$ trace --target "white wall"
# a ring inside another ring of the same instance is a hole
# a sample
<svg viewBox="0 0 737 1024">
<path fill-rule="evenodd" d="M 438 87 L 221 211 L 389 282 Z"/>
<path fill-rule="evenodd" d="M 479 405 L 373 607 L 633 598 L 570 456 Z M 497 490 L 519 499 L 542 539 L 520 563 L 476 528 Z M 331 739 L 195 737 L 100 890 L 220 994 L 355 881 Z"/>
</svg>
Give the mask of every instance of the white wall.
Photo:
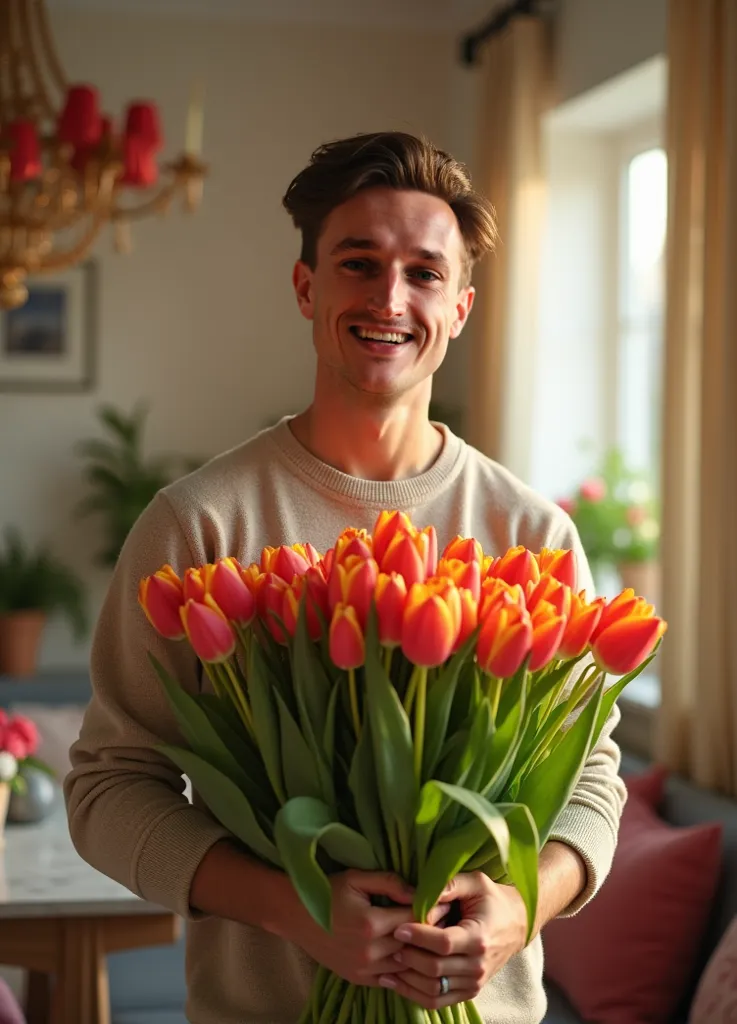
<svg viewBox="0 0 737 1024">
<path fill-rule="evenodd" d="M 555 66 L 557 99 L 561 103 L 598 85 L 666 50 L 668 0 L 559 0 L 556 30 L 556 57 Z"/>
<path fill-rule="evenodd" d="M 29 540 L 50 539 L 57 554 L 80 568 L 92 590 L 92 610 L 97 608 L 108 577 L 90 564 L 99 541 L 91 520 L 75 521 L 71 511 L 82 494 L 80 464 L 72 449 L 78 439 L 97 433 L 94 410 L 103 399 L 129 409 L 139 396 L 150 400 L 149 442 L 152 449 L 211 454 L 240 442 L 271 419 L 304 405 L 310 398 L 313 361 L 309 327 L 297 314 L 289 277 L 299 240 L 280 204 L 285 188 L 319 142 L 360 131 L 394 128 L 426 133 L 444 147 L 458 142 L 450 81 L 456 59 L 456 40 L 453 36 L 343 27 L 272 25 L 71 13 L 57 14 L 54 23 L 61 57 L 73 80 L 90 80 L 100 87 L 107 108 L 118 112 L 129 98 L 150 96 L 160 101 L 170 155 L 180 148 L 191 81 L 199 73 L 206 79 L 205 156 L 213 168 L 200 212 L 190 219 L 176 212 L 164 222 L 145 220 L 134 228 L 135 252 L 127 258 L 113 255 L 109 236 L 98 247 L 100 269 L 99 381 L 94 393 L 78 396 L 0 395 L 0 524 L 21 523 Z M 53 623 L 45 633 L 41 666 L 85 665 L 88 647 L 74 645 L 63 623 Z"/>
</svg>

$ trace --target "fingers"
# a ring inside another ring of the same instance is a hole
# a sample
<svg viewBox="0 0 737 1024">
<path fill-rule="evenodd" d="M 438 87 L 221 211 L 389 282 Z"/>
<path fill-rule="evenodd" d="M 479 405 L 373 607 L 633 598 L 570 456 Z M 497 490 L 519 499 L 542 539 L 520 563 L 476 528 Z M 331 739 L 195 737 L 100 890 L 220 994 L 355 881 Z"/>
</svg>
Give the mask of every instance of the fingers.
<svg viewBox="0 0 737 1024">
<path fill-rule="evenodd" d="M 464 872 L 457 875 L 452 879 L 441 893 L 438 899 L 439 903 L 451 902 L 455 900 L 464 900 L 481 895 L 487 895 L 490 887 L 495 884 L 482 872 Z"/>
<path fill-rule="evenodd" d="M 408 946 L 402 948 L 394 954 L 394 960 L 400 964 L 404 970 L 422 975 L 431 981 L 437 989 L 437 980 L 442 976 L 448 977 L 457 975 L 474 977 L 480 974 L 483 968 L 480 957 L 461 956 L 439 957 Z"/>
<path fill-rule="evenodd" d="M 414 895 L 413 889 L 409 886 L 398 876 L 390 872 L 359 872 L 349 871 L 347 875 L 347 881 L 354 890 L 365 895 L 383 895 L 395 902 L 407 905 L 412 903 Z"/>
<path fill-rule="evenodd" d="M 448 976 L 450 987 L 446 995 L 440 995 L 440 984 L 438 979 L 429 979 L 421 975 L 408 972 L 404 974 L 394 974 L 382 975 L 379 980 L 380 986 L 394 990 L 408 1000 L 430 1010 L 435 1010 L 461 1002 L 473 1000 L 479 994 L 479 986 L 466 977 Z"/>
<path fill-rule="evenodd" d="M 483 946 L 479 935 L 461 926 L 454 926 L 443 929 L 416 923 L 402 924 L 394 933 L 394 937 L 402 943 L 416 947 L 442 957 L 479 955 L 483 953 Z"/>
</svg>

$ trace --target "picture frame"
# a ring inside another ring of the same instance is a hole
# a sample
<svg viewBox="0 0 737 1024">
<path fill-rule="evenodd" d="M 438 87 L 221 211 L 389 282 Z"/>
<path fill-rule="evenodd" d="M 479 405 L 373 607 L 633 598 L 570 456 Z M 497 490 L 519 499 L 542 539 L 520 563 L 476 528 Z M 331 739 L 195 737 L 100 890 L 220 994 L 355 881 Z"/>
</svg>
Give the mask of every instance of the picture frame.
<svg viewBox="0 0 737 1024">
<path fill-rule="evenodd" d="M 95 383 L 97 331 L 97 267 L 94 261 L 88 261 L 68 270 L 29 277 L 27 283 L 29 298 L 23 306 L 2 312 L 0 316 L 0 391 L 35 393 L 77 393 L 91 391 Z"/>
</svg>

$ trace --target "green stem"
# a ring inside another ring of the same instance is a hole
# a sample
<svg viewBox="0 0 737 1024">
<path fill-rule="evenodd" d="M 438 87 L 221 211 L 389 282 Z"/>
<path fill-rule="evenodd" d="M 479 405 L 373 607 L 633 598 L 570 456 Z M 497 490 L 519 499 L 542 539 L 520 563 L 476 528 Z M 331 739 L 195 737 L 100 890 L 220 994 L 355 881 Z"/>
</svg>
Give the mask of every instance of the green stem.
<svg viewBox="0 0 737 1024">
<path fill-rule="evenodd" d="M 422 782 L 422 774 L 425 732 L 426 714 L 427 680 L 427 668 L 423 667 L 418 670 L 418 675 L 415 716 L 414 745 L 414 761 L 415 777 L 419 787 Z"/>
<path fill-rule="evenodd" d="M 228 699 L 227 689 L 224 691 L 222 686 L 218 678 L 217 666 L 208 662 L 202 662 L 205 672 L 209 679 L 213 687 L 213 691 L 219 699 Z"/>
<path fill-rule="evenodd" d="M 393 654 L 394 649 L 390 647 L 391 648 L 385 648 L 384 653 L 384 667 L 386 674 L 390 677 Z"/>
<path fill-rule="evenodd" d="M 387 821 L 387 833 L 390 849 L 390 854 L 392 867 L 395 872 L 401 873 L 402 869 L 402 861 L 400 855 L 396 826 L 392 820 Z"/>
<path fill-rule="evenodd" d="M 462 1004 L 468 1019 L 469 1024 L 484 1024 L 483 1020 L 478 1011 L 475 1005 L 472 1001 L 467 1001 L 466 1003 Z"/>
<path fill-rule="evenodd" d="M 230 683 L 233 700 L 247 730 L 255 742 L 255 731 L 252 713 L 235 670 L 230 660 L 227 660 L 222 666 L 227 674 Z"/>
<path fill-rule="evenodd" d="M 419 678 L 422 671 L 418 666 L 413 666 L 413 669 L 404 699 L 404 708 L 409 717 L 411 714 Z"/>
<path fill-rule="evenodd" d="M 500 678 L 493 676 L 489 676 L 489 685 L 488 690 L 491 707 L 491 713 L 493 721 L 495 724 L 501 695 L 503 682 Z"/>
<path fill-rule="evenodd" d="M 317 1007 L 318 1015 L 312 1019 L 319 1024 L 332 1024 L 335 1014 L 335 1010 L 346 983 L 337 975 L 331 974 L 328 979 L 322 993 L 321 1005 Z"/>
<path fill-rule="evenodd" d="M 335 1024 L 347 1024 L 350 1017 L 352 1007 L 356 993 L 356 985 L 350 984 L 345 991 L 339 1014 Z"/>
<path fill-rule="evenodd" d="M 361 733 L 361 724 L 358 703 L 358 698 L 355 674 L 355 669 L 348 669 L 350 703 L 354 729 L 356 736 L 356 740 L 360 739 Z"/>
</svg>

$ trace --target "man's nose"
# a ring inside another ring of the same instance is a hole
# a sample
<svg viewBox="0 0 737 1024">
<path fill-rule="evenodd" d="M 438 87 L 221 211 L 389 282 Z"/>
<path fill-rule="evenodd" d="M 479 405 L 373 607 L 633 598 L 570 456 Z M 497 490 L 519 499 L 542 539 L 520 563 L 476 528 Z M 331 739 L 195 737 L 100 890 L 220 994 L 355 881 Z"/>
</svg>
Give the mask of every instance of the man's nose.
<svg viewBox="0 0 737 1024">
<path fill-rule="evenodd" d="M 407 282 L 399 271 L 392 271 L 375 277 L 371 282 L 368 304 L 369 311 L 378 317 L 383 317 L 387 318 L 400 316 L 405 313 L 407 302 Z"/>
</svg>

